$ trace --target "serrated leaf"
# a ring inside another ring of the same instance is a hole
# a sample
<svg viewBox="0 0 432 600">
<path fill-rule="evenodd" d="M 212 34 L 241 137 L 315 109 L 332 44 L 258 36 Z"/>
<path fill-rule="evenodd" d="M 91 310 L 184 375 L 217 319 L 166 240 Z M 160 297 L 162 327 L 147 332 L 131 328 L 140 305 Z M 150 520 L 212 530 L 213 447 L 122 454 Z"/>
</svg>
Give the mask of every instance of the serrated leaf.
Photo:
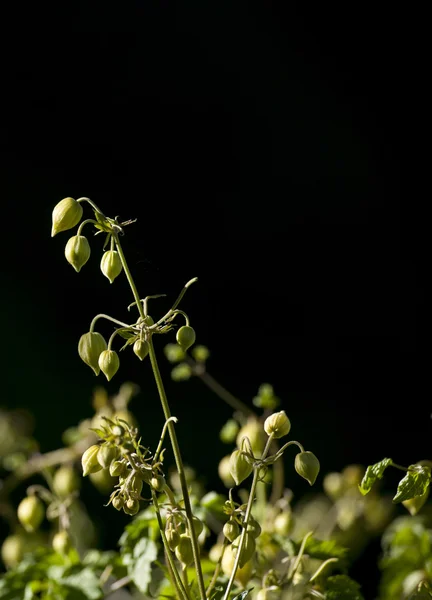
<svg viewBox="0 0 432 600">
<path fill-rule="evenodd" d="M 399 483 L 396 495 L 394 496 L 393 501 L 395 503 L 401 502 L 425 494 L 431 482 L 431 470 L 429 466 L 411 465 L 408 469 L 407 474 Z"/>
<path fill-rule="evenodd" d="M 360 591 L 360 585 L 349 577 L 345 575 L 335 575 L 327 578 L 326 585 L 326 600 L 364 600 L 364 598 Z"/>
<path fill-rule="evenodd" d="M 377 480 L 382 479 L 384 472 L 386 468 L 392 465 L 393 460 L 389 458 L 385 458 L 377 463 L 373 465 L 368 466 L 365 474 L 359 486 L 359 489 L 362 494 L 365 495 L 372 489 L 372 487 Z"/>
</svg>

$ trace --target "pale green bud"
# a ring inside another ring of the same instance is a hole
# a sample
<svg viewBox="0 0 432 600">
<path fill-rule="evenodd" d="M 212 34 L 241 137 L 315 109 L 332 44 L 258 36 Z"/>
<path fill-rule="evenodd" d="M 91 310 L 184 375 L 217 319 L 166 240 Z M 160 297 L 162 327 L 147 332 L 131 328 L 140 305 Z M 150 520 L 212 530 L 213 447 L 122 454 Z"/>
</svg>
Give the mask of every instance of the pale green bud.
<svg viewBox="0 0 432 600">
<path fill-rule="evenodd" d="M 45 514 L 45 508 L 43 503 L 37 496 L 28 496 L 21 501 L 17 510 L 17 515 L 20 522 L 26 531 L 33 532 L 38 529 L 44 518 Z"/>
<path fill-rule="evenodd" d="M 124 504 L 124 498 L 118 495 L 113 499 L 112 504 L 116 510 L 120 511 L 123 508 Z"/>
<path fill-rule="evenodd" d="M 116 461 L 111 462 L 109 469 L 111 477 L 116 477 L 124 475 L 126 471 L 127 467 L 126 468 L 126 463 L 122 461 L 118 461 L 114 460 Z"/>
<path fill-rule="evenodd" d="M 231 455 L 226 455 L 228 456 L 223 457 L 220 462 L 218 466 L 218 472 L 219 476 L 226 487 L 229 488 L 233 487 L 235 483 L 230 471 L 230 465 Z"/>
<path fill-rule="evenodd" d="M 241 552 L 239 564 L 241 569 L 252 557 L 255 551 L 256 547 L 255 538 L 250 534 L 246 532 L 242 550 Z M 240 545 L 241 534 L 232 542 L 232 549 L 234 556 L 236 556 Z"/>
<path fill-rule="evenodd" d="M 185 353 L 182 349 L 178 344 L 168 343 L 164 348 L 164 353 L 169 362 L 174 363 L 178 362 L 183 361 L 185 357 Z"/>
<path fill-rule="evenodd" d="M 118 457 L 119 451 L 118 447 L 111 445 L 105 444 L 99 447 L 97 457 L 98 461 L 102 468 L 109 468 L 112 462 Z"/>
<path fill-rule="evenodd" d="M 124 505 L 123 509 L 125 513 L 132 516 L 136 514 L 139 510 L 139 502 L 137 499 L 129 498 Z"/>
<path fill-rule="evenodd" d="M 92 445 L 83 453 L 81 461 L 83 470 L 83 476 L 87 476 L 91 473 L 94 473 L 101 470 L 102 468 L 97 458 L 100 446 L 96 445 Z"/>
<path fill-rule="evenodd" d="M 7 568 L 12 568 L 18 565 L 21 561 L 26 550 L 28 550 L 28 545 L 24 536 L 22 535 L 14 534 L 7 537 L 4 541 L 1 548 L 1 555 L 3 562 Z"/>
<path fill-rule="evenodd" d="M 251 516 L 248 523 L 247 532 L 255 538 L 259 537 L 262 531 L 262 529 L 260 525 L 256 519 Z"/>
<path fill-rule="evenodd" d="M 291 531 L 293 525 L 293 521 L 291 511 L 286 511 L 277 515 L 274 520 L 273 524 L 273 528 L 274 532 L 278 534 L 283 536 L 287 536 Z"/>
<path fill-rule="evenodd" d="M 233 570 L 236 558 L 234 549 L 231 544 L 230 546 L 226 547 L 222 560 L 221 564 L 223 573 L 229 578 Z M 238 569 L 235 576 L 235 580 L 239 582 L 244 588 L 252 576 L 253 570 L 253 563 L 250 559 L 243 567 Z"/>
<path fill-rule="evenodd" d="M 78 273 L 90 258 L 91 251 L 89 243 L 86 237 L 81 235 L 77 235 L 70 238 L 67 243 L 65 249 L 65 256 L 67 260 L 74 268 Z"/>
<path fill-rule="evenodd" d="M 55 551 L 60 554 L 64 555 L 68 553 L 72 546 L 70 537 L 67 531 L 61 531 L 54 535 L 52 542 L 52 546 Z"/>
<path fill-rule="evenodd" d="M 165 533 L 169 547 L 173 552 L 178 545 L 180 540 L 180 536 L 176 529 L 174 527 L 170 526 L 165 530 Z"/>
<path fill-rule="evenodd" d="M 286 415 L 285 411 L 281 411 L 271 415 L 265 420 L 264 427 L 265 431 L 269 437 L 272 433 L 274 438 L 278 439 L 288 434 L 290 430 L 291 426 L 290 421 Z"/>
<path fill-rule="evenodd" d="M 99 357 L 98 364 L 101 370 L 106 377 L 109 382 L 114 375 L 115 375 L 119 368 L 120 364 L 119 358 L 116 352 L 112 350 L 104 350 Z"/>
<path fill-rule="evenodd" d="M 55 493 L 61 498 L 67 497 L 74 492 L 79 489 L 81 481 L 78 475 L 73 467 L 65 465 L 58 468 L 53 477 L 52 486 Z"/>
<path fill-rule="evenodd" d="M 175 381 L 185 381 L 190 378 L 192 374 L 191 367 L 186 363 L 180 363 L 173 368 L 171 372 L 171 378 Z"/>
<path fill-rule="evenodd" d="M 244 426 L 242 426 L 237 435 L 236 442 L 239 449 L 241 446 L 242 440 L 244 436 L 248 437 L 251 444 L 252 449 L 255 454 L 259 454 L 263 451 L 265 443 L 264 439 L 264 434 L 262 430 L 262 425 L 254 418 L 250 418 Z"/>
<path fill-rule="evenodd" d="M 195 343 L 196 337 L 195 330 L 191 327 L 186 325 L 179 328 L 176 335 L 176 339 L 181 348 L 185 351 L 189 348 Z"/>
<path fill-rule="evenodd" d="M 326 474 L 323 480 L 323 488 L 328 497 L 333 500 L 336 500 L 342 496 L 345 491 L 345 484 L 344 479 L 341 473 L 335 472 L 331 472 Z"/>
<path fill-rule="evenodd" d="M 82 335 L 79 341 L 78 348 L 79 356 L 86 364 L 92 368 L 96 375 L 100 374 L 100 369 L 98 361 L 101 353 L 107 349 L 107 343 L 101 334 L 97 332 L 89 332 Z"/>
<path fill-rule="evenodd" d="M 181 534 L 177 547 L 175 549 L 175 554 L 179 561 L 186 565 L 190 565 L 193 560 L 193 553 L 191 540 L 189 534 Z"/>
<path fill-rule="evenodd" d="M 148 355 L 149 351 L 149 344 L 146 340 L 142 340 L 138 339 L 134 342 L 133 349 L 133 350 L 136 355 L 141 361 Z"/>
<path fill-rule="evenodd" d="M 207 347 L 203 345 L 198 345 L 191 351 L 192 353 L 193 358 L 198 362 L 205 362 L 209 357 L 210 353 Z"/>
<path fill-rule="evenodd" d="M 122 269 L 122 263 L 119 255 L 117 251 L 113 250 L 109 250 L 104 252 L 102 256 L 100 267 L 103 274 L 109 279 L 110 283 L 113 283 L 114 279 L 121 273 Z"/>
<path fill-rule="evenodd" d="M 52 226 L 51 237 L 54 237 L 58 233 L 72 228 L 76 226 L 82 218 L 83 210 L 81 204 L 71 197 L 67 197 L 62 200 L 54 207 L 52 215 Z"/>
<path fill-rule="evenodd" d="M 305 451 L 307 452 L 302 452 L 296 455 L 295 460 L 295 469 L 299 475 L 308 481 L 310 485 L 313 485 L 316 479 L 320 469 L 320 464 L 316 456 L 310 451 Z"/>
<path fill-rule="evenodd" d="M 152 476 L 150 483 L 151 485 L 156 491 L 161 492 L 164 490 L 166 483 L 165 477 L 161 476 L 162 475 L 158 475 L 153 477 Z"/>
<path fill-rule="evenodd" d="M 193 525 L 194 531 L 197 537 L 200 535 L 203 530 L 203 524 L 201 520 L 198 517 L 194 516 L 193 517 L 192 522 L 193 520 Z"/>
<path fill-rule="evenodd" d="M 226 522 L 223 528 L 223 532 L 226 538 L 231 542 L 232 542 L 239 536 L 240 530 L 239 526 L 235 520 L 231 519 L 230 520 Z"/>
<path fill-rule="evenodd" d="M 249 477 L 253 470 L 253 466 L 248 461 L 244 455 L 240 450 L 236 450 L 231 454 L 230 461 L 230 473 L 234 480 L 237 486 L 247 478 Z"/>
<path fill-rule="evenodd" d="M 235 419 L 229 419 L 224 425 L 221 430 L 219 436 L 221 441 L 228 444 L 234 442 L 235 439 L 239 430 L 239 425 Z"/>
</svg>

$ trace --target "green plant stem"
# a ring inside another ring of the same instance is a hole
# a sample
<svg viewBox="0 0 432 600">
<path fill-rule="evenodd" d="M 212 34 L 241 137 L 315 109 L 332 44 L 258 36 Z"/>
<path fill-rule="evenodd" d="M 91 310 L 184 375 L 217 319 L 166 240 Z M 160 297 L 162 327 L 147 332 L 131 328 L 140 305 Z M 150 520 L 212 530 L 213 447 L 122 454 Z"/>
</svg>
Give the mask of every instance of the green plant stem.
<svg viewBox="0 0 432 600">
<path fill-rule="evenodd" d="M 260 466 L 254 468 L 253 479 L 252 481 L 250 494 L 248 500 L 244 521 L 244 523 L 237 552 L 233 569 L 225 591 L 223 600 L 228 600 L 235 578 L 244 544 L 246 532 L 248 527 L 250 517 L 253 503 L 258 482 Z M 273 439 L 273 434 L 269 436 L 260 460 L 264 460 L 268 453 Z"/>
<path fill-rule="evenodd" d="M 208 387 L 230 406 L 235 410 L 249 416 L 256 416 L 255 412 L 244 403 L 232 394 L 210 375 L 207 371 L 203 370 L 197 369 L 196 374 Z M 191 359 L 189 364 L 195 365 L 195 361 Z"/>
<path fill-rule="evenodd" d="M 141 300 L 133 278 L 128 266 L 119 238 L 118 234 L 114 233 L 111 235 L 113 235 L 116 245 L 122 264 L 124 271 L 133 294 L 135 299 L 140 316 L 144 319 L 145 315 Z"/>
<path fill-rule="evenodd" d="M 193 524 L 193 517 L 187 484 L 184 467 L 173 421 L 168 421 L 168 430 L 170 437 L 181 485 L 186 515 L 189 527 L 190 534 L 195 567 L 197 575 L 197 580 L 200 592 L 201 600 L 206 600 L 205 587 L 201 568 L 198 541 Z M 156 357 L 152 338 L 150 335 L 149 340 L 149 352 L 151 363 L 163 410 L 166 421 L 171 418 L 171 414 L 165 390 Z"/>
<path fill-rule="evenodd" d="M 118 325 L 128 329 L 132 326 L 128 325 L 130 324 L 124 323 L 105 314 L 100 314 L 95 317 L 92 319 L 89 331 L 93 332 L 97 321 L 102 318 L 106 319 Z"/>
<path fill-rule="evenodd" d="M 166 549 L 164 549 L 165 560 L 168 573 L 169 579 L 173 588 L 175 589 L 177 600 L 184 600 L 184 597 L 179 587 L 175 578 L 174 573 L 171 567 Z"/>
<path fill-rule="evenodd" d="M 209 597 L 211 592 L 215 586 L 221 569 L 221 566 L 223 558 L 226 548 L 228 545 L 229 541 L 225 538 L 223 544 L 222 551 L 218 561 L 211 581 L 207 589 L 207 597 Z"/>
</svg>

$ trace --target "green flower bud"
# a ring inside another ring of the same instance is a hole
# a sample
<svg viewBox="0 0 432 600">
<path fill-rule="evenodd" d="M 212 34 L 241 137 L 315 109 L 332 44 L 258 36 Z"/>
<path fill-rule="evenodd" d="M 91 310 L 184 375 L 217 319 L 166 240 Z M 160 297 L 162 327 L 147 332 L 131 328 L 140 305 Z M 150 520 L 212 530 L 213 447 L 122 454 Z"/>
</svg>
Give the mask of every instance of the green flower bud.
<svg viewBox="0 0 432 600">
<path fill-rule="evenodd" d="M 121 437 L 124 435 L 125 431 L 123 427 L 119 425 L 114 425 L 111 430 L 113 435 L 117 437 Z"/>
<path fill-rule="evenodd" d="M 255 540 L 261 533 L 262 529 L 260 525 L 256 519 L 251 516 L 249 520 L 249 521 L 247 529 L 248 534 L 252 535 Z"/>
<path fill-rule="evenodd" d="M 169 362 L 174 363 L 182 361 L 185 359 L 185 353 L 179 345 L 170 343 L 164 347 L 164 353 Z"/>
<path fill-rule="evenodd" d="M 15 567 L 20 563 L 27 548 L 26 540 L 24 536 L 16 534 L 7 537 L 4 541 L 1 548 L 1 554 L 2 560 L 4 564 L 7 568 L 11 568 Z"/>
<path fill-rule="evenodd" d="M 234 442 L 235 439 L 239 430 L 239 425 L 235 419 L 229 419 L 224 425 L 221 430 L 219 436 L 221 441 L 228 444 Z"/>
<path fill-rule="evenodd" d="M 176 337 L 177 342 L 181 348 L 185 351 L 189 348 L 195 343 L 196 337 L 195 330 L 191 327 L 186 325 L 179 328 L 177 332 Z"/>
<path fill-rule="evenodd" d="M 228 456 L 223 457 L 218 466 L 218 472 L 219 476 L 226 487 L 229 488 L 234 487 L 235 483 L 230 471 L 230 467 L 231 455 L 226 455 Z"/>
<path fill-rule="evenodd" d="M 208 556 L 210 561 L 217 564 L 222 554 L 223 548 L 224 548 L 222 544 L 218 543 L 216 543 L 210 548 Z"/>
<path fill-rule="evenodd" d="M 120 363 L 119 358 L 116 352 L 112 350 L 104 350 L 99 357 L 98 363 L 101 370 L 106 377 L 109 382 L 119 369 Z"/>
<path fill-rule="evenodd" d="M 308 481 L 310 485 L 313 485 L 316 479 L 320 469 L 320 464 L 316 456 L 310 451 L 305 451 L 307 452 L 302 452 L 296 455 L 295 460 L 295 469 L 299 475 Z"/>
<path fill-rule="evenodd" d="M 290 511 L 286 511 L 277 515 L 273 523 L 273 528 L 274 532 L 282 536 L 287 536 L 291 531 L 293 523 L 292 515 Z"/>
<path fill-rule="evenodd" d="M 52 542 L 52 546 L 54 551 L 62 555 L 66 555 L 68 553 L 72 546 L 70 537 L 67 531 L 61 531 L 54 535 Z"/>
<path fill-rule="evenodd" d="M 257 595 L 256 600 L 280 600 L 281 596 L 281 588 L 278 586 L 274 585 L 267 588 L 264 588 L 259 591 Z"/>
<path fill-rule="evenodd" d="M 194 359 L 198 362 L 204 362 L 208 359 L 210 354 L 208 349 L 207 347 L 202 345 L 197 345 L 192 351 L 192 355 Z"/>
<path fill-rule="evenodd" d="M 67 197 L 62 200 L 54 207 L 52 215 L 52 226 L 51 237 L 54 237 L 58 233 L 72 228 L 76 226 L 82 218 L 83 210 L 81 204 L 71 197 Z"/>
<path fill-rule="evenodd" d="M 21 501 L 17 510 L 17 515 L 20 522 L 26 531 L 33 532 L 37 530 L 44 519 L 45 513 L 45 508 L 43 503 L 37 496 L 28 496 Z"/>
<path fill-rule="evenodd" d="M 79 341 L 78 348 L 78 352 L 80 357 L 86 364 L 92 368 L 96 375 L 99 375 L 100 369 L 98 362 L 100 354 L 107 349 L 107 343 L 101 334 L 97 332 L 89 332 L 82 335 Z"/>
<path fill-rule="evenodd" d="M 100 446 L 96 445 L 92 445 L 83 453 L 81 461 L 83 470 L 83 476 L 87 476 L 91 473 L 95 473 L 103 468 L 102 467 L 97 458 Z"/>
<path fill-rule="evenodd" d="M 191 564 L 193 560 L 193 554 L 191 540 L 189 534 L 181 534 L 177 547 L 175 548 L 175 552 L 177 559 L 185 565 Z"/>
<path fill-rule="evenodd" d="M 143 320 L 144 323 L 149 327 L 150 327 L 154 324 L 154 320 L 150 315 L 146 315 Z"/>
<path fill-rule="evenodd" d="M 328 497 L 332 500 L 336 500 L 342 496 L 345 490 L 345 483 L 342 474 L 337 472 L 330 472 L 324 477 L 323 482 L 323 488 Z"/>
<path fill-rule="evenodd" d="M 65 498 L 74 492 L 79 490 L 81 481 L 78 475 L 73 467 L 66 465 L 57 469 L 53 477 L 52 486 L 55 494 L 61 498 Z"/>
<path fill-rule="evenodd" d="M 250 533 L 246 533 L 240 558 L 239 565 L 241 569 L 252 557 L 255 551 L 256 547 L 255 539 Z M 232 549 L 234 556 L 236 556 L 240 545 L 241 536 L 238 536 L 232 543 Z"/>
<path fill-rule="evenodd" d="M 193 520 L 193 525 L 194 531 L 197 537 L 200 535 L 203 530 L 203 526 L 204 527 L 202 522 L 198 517 L 194 516 L 193 517 L 192 522 Z"/>
<path fill-rule="evenodd" d="M 151 486 L 158 492 L 162 492 L 164 490 L 166 482 L 165 477 L 158 475 L 153 477 L 152 478 L 150 482 Z"/>
<path fill-rule="evenodd" d="M 112 462 L 118 457 L 119 453 L 119 447 L 107 444 L 103 444 L 103 445 L 99 447 L 99 451 L 97 457 L 99 464 L 104 468 L 109 468 Z"/>
<path fill-rule="evenodd" d="M 419 496 L 416 496 L 407 500 L 402 501 L 403 506 L 407 509 L 412 516 L 415 516 L 420 510 L 428 499 L 430 488 L 428 487 L 425 493 Z"/>
<path fill-rule="evenodd" d="M 116 510 L 120 511 L 123 508 L 124 504 L 124 499 L 123 497 L 118 495 L 113 499 L 112 504 Z"/>
<path fill-rule="evenodd" d="M 139 502 L 137 499 L 129 498 L 124 505 L 123 509 L 125 513 L 132 516 L 136 514 L 139 510 Z"/>
<path fill-rule="evenodd" d="M 109 279 L 110 283 L 113 283 L 114 279 L 121 273 L 122 269 L 122 263 L 119 255 L 117 251 L 113 250 L 108 250 L 103 253 L 100 265 L 101 270 L 104 275 Z"/>
<path fill-rule="evenodd" d="M 67 243 L 65 249 L 65 256 L 68 262 L 72 265 L 76 272 L 80 272 L 81 268 L 86 264 L 90 257 L 91 251 L 89 243 L 86 237 L 81 235 L 77 235 L 70 238 Z"/>
<path fill-rule="evenodd" d="M 165 533 L 169 547 L 173 552 L 178 545 L 180 540 L 180 536 L 176 529 L 174 527 L 170 526 L 165 530 Z"/>
<path fill-rule="evenodd" d="M 134 344 L 133 346 L 133 350 L 136 355 L 141 361 L 148 355 L 149 351 L 149 345 L 147 341 L 143 340 L 137 339 Z"/>
<path fill-rule="evenodd" d="M 226 538 L 231 542 L 232 542 L 239 536 L 240 530 L 239 526 L 235 520 L 231 519 L 230 520 L 226 522 L 223 528 L 223 532 Z"/>
<path fill-rule="evenodd" d="M 262 430 L 262 425 L 254 418 L 250 418 L 247 422 L 239 431 L 236 439 L 236 443 L 239 449 L 241 446 L 242 439 L 244 436 L 248 437 L 251 444 L 252 449 L 255 454 L 261 454 L 264 448 L 265 442 L 264 438 L 264 434 Z"/>
<path fill-rule="evenodd" d="M 286 415 L 285 411 L 281 411 L 271 415 L 265 420 L 264 427 L 265 431 L 269 437 L 272 433 L 274 438 L 278 439 L 288 434 L 290 430 L 291 426 L 289 419 Z"/>
<path fill-rule="evenodd" d="M 133 475 L 130 482 L 130 486 L 133 491 L 139 496 L 140 496 L 143 488 L 143 480 L 141 475 L 140 474 L 136 474 L 134 475 Z"/>
<path fill-rule="evenodd" d="M 112 477 L 116 477 L 123 476 L 126 472 L 127 468 L 126 463 L 122 461 L 118 461 L 114 460 L 110 465 L 109 470 L 110 474 Z"/>
<path fill-rule="evenodd" d="M 191 367 L 186 363 L 180 363 L 173 368 L 171 372 L 171 378 L 175 381 L 185 381 L 190 378 L 192 374 Z"/>
<path fill-rule="evenodd" d="M 231 546 L 226 547 L 222 560 L 221 564 L 223 573 L 229 578 L 233 570 L 236 558 L 234 549 L 231 544 Z M 235 576 L 235 580 L 245 587 L 252 575 L 253 569 L 253 564 L 250 559 L 243 567 L 238 569 Z"/>
<path fill-rule="evenodd" d="M 231 454 L 230 461 L 230 473 L 234 480 L 237 486 L 241 483 L 248 477 L 249 477 L 253 470 L 253 466 L 248 462 L 246 458 L 240 450 L 236 450 Z"/>
</svg>

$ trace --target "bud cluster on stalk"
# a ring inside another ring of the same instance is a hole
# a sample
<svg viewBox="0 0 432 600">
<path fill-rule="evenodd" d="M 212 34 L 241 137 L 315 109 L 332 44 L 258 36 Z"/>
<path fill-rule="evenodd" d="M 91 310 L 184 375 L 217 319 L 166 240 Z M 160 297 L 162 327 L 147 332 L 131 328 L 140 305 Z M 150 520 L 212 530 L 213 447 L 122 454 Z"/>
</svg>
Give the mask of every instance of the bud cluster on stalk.
<svg viewBox="0 0 432 600">
<path fill-rule="evenodd" d="M 174 552 L 177 558 L 183 565 L 187 566 L 191 564 L 193 560 L 193 555 L 191 537 L 189 526 L 186 516 L 183 511 L 176 506 L 171 506 L 168 510 L 168 515 L 165 527 L 165 534 L 169 548 Z M 203 522 L 197 517 L 193 515 L 193 531 L 198 538 L 203 531 L 204 527 Z"/>
</svg>

